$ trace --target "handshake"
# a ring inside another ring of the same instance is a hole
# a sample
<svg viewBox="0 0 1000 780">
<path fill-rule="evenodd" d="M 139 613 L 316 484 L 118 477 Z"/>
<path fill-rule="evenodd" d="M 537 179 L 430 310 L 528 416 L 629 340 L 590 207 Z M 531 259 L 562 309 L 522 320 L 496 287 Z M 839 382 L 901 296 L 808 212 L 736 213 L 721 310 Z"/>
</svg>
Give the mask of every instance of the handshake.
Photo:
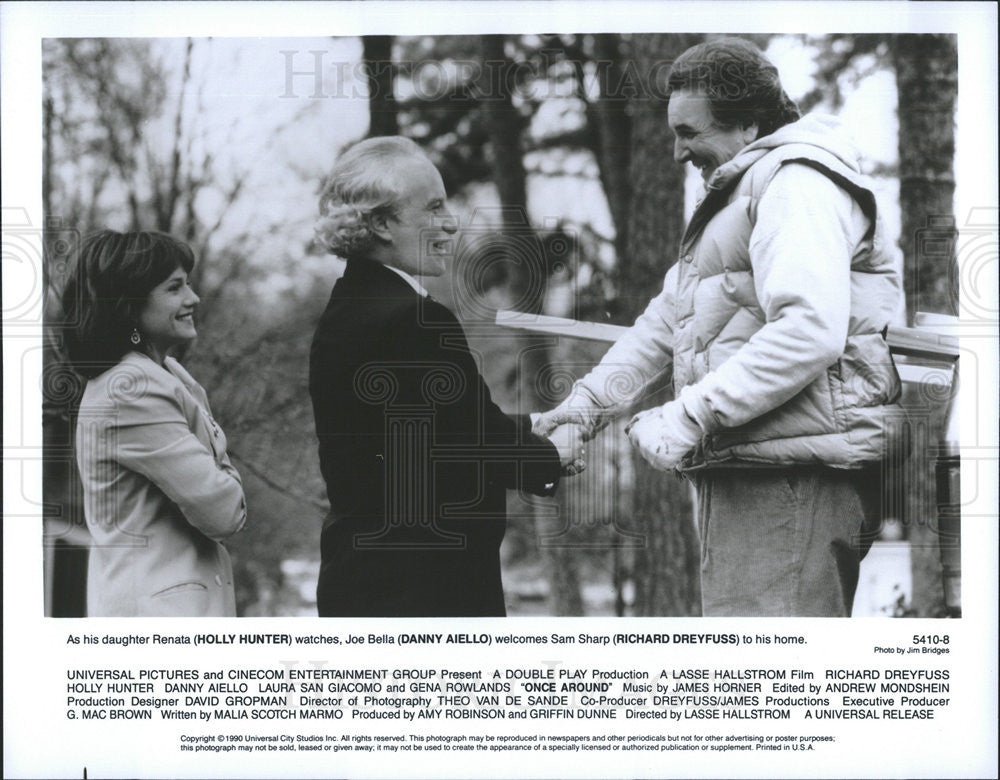
<svg viewBox="0 0 1000 780">
<path fill-rule="evenodd" d="M 578 423 L 570 422 L 553 424 L 547 423 L 540 426 L 533 414 L 533 431 L 545 430 L 547 432 L 537 434 L 547 437 L 556 448 L 559 454 L 564 476 L 574 476 L 586 469 L 586 429 Z"/>
<path fill-rule="evenodd" d="M 688 453 L 694 449 L 704 435 L 702 429 L 687 412 L 682 401 L 674 400 L 661 407 L 655 407 L 636 414 L 626 426 L 625 431 L 633 445 L 650 465 L 661 471 L 673 471 Z M 549 438 L 558 450 L 564 474 L 571 477 L 586 469 L 586 457 L 585 443 L 595 436 L 600 427 L 594 413 L 561 405 L 550 411 L 531 415 L 533 434 Z"/>
</svg>

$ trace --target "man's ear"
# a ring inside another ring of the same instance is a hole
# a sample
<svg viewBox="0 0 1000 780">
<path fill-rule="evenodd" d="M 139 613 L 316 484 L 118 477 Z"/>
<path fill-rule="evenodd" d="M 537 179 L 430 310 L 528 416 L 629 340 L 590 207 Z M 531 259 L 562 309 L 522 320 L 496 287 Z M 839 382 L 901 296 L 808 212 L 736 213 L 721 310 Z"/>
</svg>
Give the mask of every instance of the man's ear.
<svg viewBox="0 0 1000 780">
<path fill-rule="evenodd" d="M 753 122 L 741 128 L 743 136 L 744 144 L 750 144 L 758 138 L 759 128 L 757 122 Z"/>
<path fill-rule="evenodd" d="M 377 237 L 386 242 L 392 243 L 392 235 L 388 225 L 388 214 L 377 212 L 369 215 L 369 228 Z"/>
</svg>

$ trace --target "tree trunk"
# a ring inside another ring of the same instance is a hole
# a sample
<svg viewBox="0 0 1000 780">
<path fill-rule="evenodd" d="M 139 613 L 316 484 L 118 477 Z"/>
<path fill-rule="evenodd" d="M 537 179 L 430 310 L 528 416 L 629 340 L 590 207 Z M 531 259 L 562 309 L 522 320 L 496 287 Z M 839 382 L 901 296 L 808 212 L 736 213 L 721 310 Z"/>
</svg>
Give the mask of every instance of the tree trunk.
<svg viewBox="0 0 1000 780">
<path fill-rule="evenodd" d="M 155 182 L 154 203 L 158 230 L 169 233 L 173 228 L 178 203 L 182 195 L 181 171 L 182 163 L 182 142 L 184 134 L 184 119 L 186 92 L 191 78 L 191 65 L 193 46 L 193 39 L 187 38 L 181 81 L 174 121 L 172 145 L 165 193 L 160 194 L 160 182 Z"/>
<path fill-rule="evenodd" d="M 526 180 L 521 148 L 521 134 L 525 123 L 513 104 L 511 79 L 513 63 L 504 52 L 504 35 L 483 35 L 480 39 L 485 80 L 481 85 L 481 103 L 490 144 L 493 179 L 499 193 L 501 203 L 504 208 L 504 228 L 516 227 L 519 221 L 523 223 L 527 205 Z"/>
<path fill-rule="evenodd" d="M 548 273 L 543 247 L 528 219 L 526 180 L 520 136 L 526 123 L 512 102 L 514 63 L 505 55 L 503 35 L 483 35 L 480 40 L 484 77 L 480 86 L 482 111 L 489 142 L 489 159 L 501 206 L 499 217 L 500 233 L 481 244 L 485 251 L 495 251 L 498 240 L 508 290 L 517 309 L 537 313 L 541 311 Z M 535 523 L 550 585 L 550 609 L 554 615 L 583 615 L 583 606 L 576 557 L 573 550 L 557 532 L 557 521 L 536 517 Z M 550 357 L 544 338 L 523 339 L 518 361 L 518 396 L 523 410 L 539 410 L 543 406 L 534 380 L 549 365 Z"/>
<path fill-rule="evenodd" d="M 697 41 L 692 35 L 643 34 L 633 37 L 633 59 L 642 88 L 631 102 L 632 127 L 629 174 L 632 190 L 628 211 L 627 249 L 616 265 L 621 322 L 629 325 L 661 287 L 667 270 L 675 262 L 683 229 L 684 170 L 672 160 L 673 137 L 667 122 L 666 102 L 662 98 L 662 79 L 667 70 L 665 64 Z M 644 535 L 645 543 L 635 552 L 634 571 L 636 590 L 635 614 L 668 616 L 700 614 L 699 547 L 687 486 L 670 476 L 652 469 L 636 454 L 634 467 L 635 483 L 629 529 Z M 659 74 L 658 85 L 649 84 Z"/>
<path fill-rule="evenodd" d="M 397 105 L 393 91 L 395 73 L 392 62 L 392 53 L 393 35 L 362 36 L 364 69 L 366 74 L 369 92 L 370 121 L 369 136 L 380 136 L 395 135 L 399 133 Z"/>
<path fill-rule="evenodd" d="M 593 146 L 603 187 L 616 233 L 615 243 L 617 257 L 626 257 L 628 244 L 629 210 L 631 201 L 630 158 L 631 121 L 628 111 L 628 101 L 622 89 L 624 81 L 619 36 L 615 34 L 597 34 L 594 39 L 594 54 L 598 76 L 599 96 L 597 102 L 587 105 L 588 125 L 594 137 Z"/>
<path fill-rule="evenodd" d="M 914 312 L 921 311 L 957 315 L 958 286 L 954 250 L 954 193 L 955 111 L 957 96 L 957 41 L 955 35 L 929 35 L 901 34 L 893 36 L 892 50 L 898 94 L 901 232 L 900 243 L 904 256 L 908 323 L 912 324 Z"/>
<path fill-rule="evenodd" d="M 903 252 L 908 325 L 913 323 L 915 312 L 921 311 L 958 315 L 958 279 L 955 253 L 954 182 L 953 163 L 955 147 L 954 116 L 957 97 L 957 41 L 955 35 L 928 35 L 902 34 L 892 37 L 892 54 L 898 93 L 901 232 L 900 245 Z M 917 617 L 938 616 L 945 613 L 936 518 L 938 506 L 932 489 L 906 490 L 913 587 L 911 610 Z M 933 485 L 934 466 L 926 447 L 914 448 L 907 473 L 929 485 Z M 934 445 L 941 426 L 938 416 L 914 423 L 930 431 L 928 445 Z"/>
<path fill-rule="evenodd" d="M 54 115 L 53 97 L 49 96 L 43 100 L 43 173 L 42 186 L 43 208 L 43 216 L 48 217 L 54 216 L 52 212 L 53 152 L 52 144 L 54 140 L 52 126 Z"/>
</svg>

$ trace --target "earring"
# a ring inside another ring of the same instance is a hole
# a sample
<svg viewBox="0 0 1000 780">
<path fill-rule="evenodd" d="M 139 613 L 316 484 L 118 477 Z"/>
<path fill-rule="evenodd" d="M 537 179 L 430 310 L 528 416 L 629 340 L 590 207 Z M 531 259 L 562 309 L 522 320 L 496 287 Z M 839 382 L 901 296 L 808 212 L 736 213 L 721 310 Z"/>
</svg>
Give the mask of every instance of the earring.
<svg viewBox="0 0 1000 780">
<path fill-rule="evenodd" d="M 133 328 L 130 337 L 130 342 L 134 345 L 139 345 L 141 341 L 141 336 L 137 329 L 138 328 Z"/>
</svg>

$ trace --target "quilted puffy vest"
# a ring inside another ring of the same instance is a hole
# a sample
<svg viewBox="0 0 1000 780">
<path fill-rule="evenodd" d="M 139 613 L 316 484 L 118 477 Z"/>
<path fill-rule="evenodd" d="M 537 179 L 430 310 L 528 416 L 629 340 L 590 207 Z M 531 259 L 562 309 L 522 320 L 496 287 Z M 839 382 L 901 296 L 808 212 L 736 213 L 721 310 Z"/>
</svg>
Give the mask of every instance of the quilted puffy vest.
<svg viewBox="0 0 1000 780">
<path fill-rule="evenodd" d="M 810 116 L 746 147 L 738 156 L 717 170 L 706 195 L 694 213 L 681 244 L 680 259 L 667 276 L 667 285 L 674 285 L 674 386 L 676 394 L 725 362 L 766 323 L 756 292 L 748 249 L 758 203 L 768 183 L 782 165 L 793 163 L 809 165 L 827 176 L 858 202 L 872 225 L 851 265 L 851 307 L 847 342 L 843 354 L 803 390 L 777 408 L 745 424 L 709 433 L 680 467 L 684 472 L 711 466 L 819 464 L 844 468 L 857 468 L 885 457 L 895 417 L 902 413 L 894 404 L 902 388 L 883 335 L 901 297 L 899 275 L 893 260 L 894 247 L 887 246 L 870 184 L 836 147 L 836 136 L 830 142 L 828 120 Z M 803 256 L 804 263 L 817 261 Z"/>
</svg>

